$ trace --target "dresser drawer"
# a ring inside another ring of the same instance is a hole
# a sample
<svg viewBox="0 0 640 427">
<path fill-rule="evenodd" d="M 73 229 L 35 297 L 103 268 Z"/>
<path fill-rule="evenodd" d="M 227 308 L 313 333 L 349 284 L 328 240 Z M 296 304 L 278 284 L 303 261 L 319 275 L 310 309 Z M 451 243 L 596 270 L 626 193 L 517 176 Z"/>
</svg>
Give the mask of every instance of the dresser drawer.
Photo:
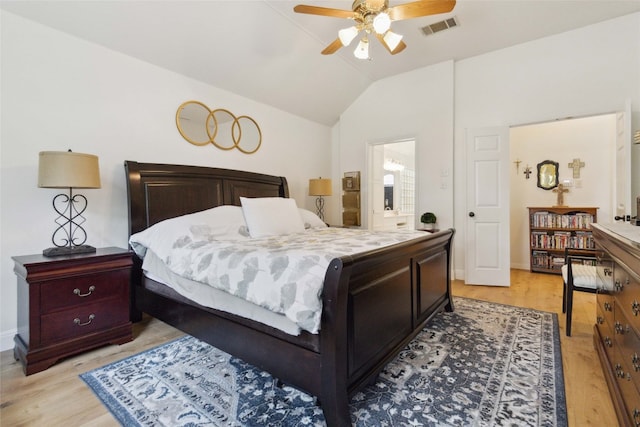
<svg viewBox="0 0 640 427">
<path fill-rule="evenodd" d="M 124 269 L 108 272 L 83 275 L 75 277 L 50 281 L 42 284 L 40 293 L 41 303 L 41 313 L 45 314 L 68 308 L 96 302 L 104 299 L 117 297 L 126 299 L 129 286 L 129 277 L 130 273 L 129 269 Z"/>
<path fill-rule="evenodd" d="M 614 310 L 616 310 L 616 318 L 619 318 L 617 311 L 621 310 L 629 323 L 635 330 L 637 334 L 640 334 L 640 285 L 634 281 L 627 275 L 620 275 L 623 282 L 623 290 L 616 295 L 616 306 Z"/>
<path fill-rule="evenodd" d="M 54 343 L 64 340 L 75 338 L 115 326 L 129 323 L 129 307 L 127 303 L 120 298 L 107 299 L 93 304 L 85 304 L 49 314 L 41 316 L 41 344 Z"/>
<path fill-rule="evenodd" d="M 616 331 L 615 336 L 616 344 L 620 352 L 620 356 L 625 363 L 628 369 L 628 373 L 637 387 L 640 387 L 640 338 L 638 337 L 625 318 L 619 317 L 621 318 L 617 318 L 615 327 Z"/>
<path fill-rule="evenodd" d="M 604 312 L 603 308 L 598 304 L 596 311 L 596 326 L 598 329 L 600 336 L 603 340 L 607 337 L 612 338 L 613 336 L 613 318 L 610 319 Z M 605 345 L 605 347 L 609 347 L 612 345 Z"/>
<path fill-rule="evenodd" d="M 611 327 L 614 323 L 614 296 L 609 292 L 598 292 L 596 297 L 597 305 L 597 315 L 603 317 Z"/>
<path fill-rule="evenodd" d="M 613 362 L 614 372 L 620 393 L 623 399 L 627 417 L 631 421 L 631 425 L 640 425 L 640 394 L 636 387 L 631 373 L 633 370 L 625 361 L 618 351 Z"/>
</svg>

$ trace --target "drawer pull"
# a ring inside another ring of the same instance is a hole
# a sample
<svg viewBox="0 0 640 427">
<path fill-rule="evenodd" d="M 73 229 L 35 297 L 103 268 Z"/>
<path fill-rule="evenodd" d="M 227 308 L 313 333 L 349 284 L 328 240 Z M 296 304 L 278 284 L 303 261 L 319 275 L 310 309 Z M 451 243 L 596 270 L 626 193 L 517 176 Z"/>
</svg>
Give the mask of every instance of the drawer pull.
<svg viewBox="0 0 640 427">
<path fill-rule="evenodd" d="M 619 378 L 623 378 L 625 377 L 625 373 L 623 369 L 621 364 L 617 363 L 614 368 L 615 372 L 615 375 Z"/>
<path fill-rule="evenodd" d="M 609 337 L 605 337 L 604 340 L 604 342 L 606 346 L 611 348 L 613 346 L 612 343 L 612 339 Z"/>
<path fill-rule="evenodd" d="M 633 353 L 635 354 L 632 357 L 632 364 L 636 372 L 640 371 L 640 358 L 637 353 Z"/>
<path fill-rule="evenodd" d="M 634 300 L 631 306 L 632 306 L 632 310 L 635 316 L 638 316 L 640 313 L 640 303 L 636 300 Z"/>
<path fill-rule="evenodd" d="M 597 324 L 601 325 L 605 323 L 605 321 L 603 317 L 601 316 L 597 316 Z"/>
<path fill-rule="evenodd" d="M 80 297 L 86 297 L 92 294 L 93 291 L 95 291 L 95 287 L 96 286 L 92 285 L 88 288 L 88 292 L 83 294 L 82 294 L 80 289 L 79 288 L 75 288 L 73 292 L 74 294 L 79 296 Z"/>
<path fill-rule="evenodd" d="M 603 271 L 604 275 L 607 276 L 612 276 L 612 269 L 608 268 L 604 268 Z"/>
<path fill-rule="evenodd" d="M 616 291 L 622 291 L 623 289 L 623 285 L 620 280 L 616 280 L 614 286 Z"/>
<path fill-rule="evenodd" d="M 640 425 L 640 410 L 636 408 L 634 408 L 633 413 L 633 418 L 635 422 L 636 427 L 639 427 Z"/>
<path fill-rule="evenodd" d="M 604 310 L 607 311 L 613 311 L 612 306 L 613 305 L 609 302 L 604 302 Z"/>
<path fill-rule="evenodd" d="M 620 334 L 624 334 L 625 332 L 623 325 L 620 322 L 616 321 L 615 324 L 614 328 L 616 333 Z"/>
<path fill-rule="evenodd" d="M 90 324 L 95 317 L 95 315 L 94 314 L 90 314 L 87 322 L 81 323 L 81 321 L 79 318 L 75 318 L 74 321 L 75 324 L 79 326 L 85 326 Z"/>
</svg>

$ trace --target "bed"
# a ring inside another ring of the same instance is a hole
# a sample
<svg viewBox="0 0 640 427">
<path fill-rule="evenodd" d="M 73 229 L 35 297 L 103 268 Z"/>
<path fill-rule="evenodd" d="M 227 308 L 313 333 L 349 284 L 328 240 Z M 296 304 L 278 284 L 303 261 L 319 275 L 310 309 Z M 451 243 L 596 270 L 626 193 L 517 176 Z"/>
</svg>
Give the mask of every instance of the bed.
<svg viewBox="0 0 640 427">
<path fill-rule="evenodd" d="M 331 259 L 325 274 L 321 297 L 322 307 L 318 334 L 303 330 L 294 334 L 256 320 L 201 305 L 172 290 L 155 277 L 147 277 L 142 268 L 142 260 L 136 257 L 132 276 L 131 315 L 132 321 L 140 321 L 144 312 L 270 373 L 281 382 L 296 387 L 318 398 L 328 426 L 350 426 L 349 399 L 354 393 L 373 382 L 382 368 L 423 328 L 425 323 L 438 311 L 454 309 L 450 289 L 450 258 L 454 229 L 432 233 L 424 232 L 422 236 L 386 247 Z M 225 205 L 240 206 L 241 198 L 289 198 L 286 178 L 243 171 L 193 166 L 146 163 L 125 161 L 130 236 L 139 233 L 165 220 Z"/>
</svg>

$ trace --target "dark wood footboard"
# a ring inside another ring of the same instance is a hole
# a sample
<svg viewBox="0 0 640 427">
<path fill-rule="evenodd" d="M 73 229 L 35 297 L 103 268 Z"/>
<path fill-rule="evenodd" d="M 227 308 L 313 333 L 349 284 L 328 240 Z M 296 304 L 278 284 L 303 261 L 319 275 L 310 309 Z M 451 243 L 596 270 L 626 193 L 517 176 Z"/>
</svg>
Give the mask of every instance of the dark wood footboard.
<svg viewBox="0 0 640 427">
<path fill-rule="evenodd" d="M 269 372 L 280 380 L 319 397 L 328 426 L 350 426 L 349 397 L 374 380 L 383 368 L 423 327 L 437 311 L 454 309 L 450 293 L 451 249 L 454 233 L 453 229 L 434 233 L 425 233 L 424 237 L 366 253 L 333 259 L 327 271 L 323 291 L 323 306 L 321 330 L 317 335 L 303 333 L 299 336 L 293 336 L 253 321 L 201 306 L 196 303 L 161 292 L 151 286 L 154 282 L 142 275 L 140 262 L 136 262 L 133 275 L 132 320 L 144 312 Z M 285 178 L 222 169 L 141 163 L 127 161 L 126 165 L 129 202 L 130 234 L 140 231 L 163 219 L 225 204 L 239 205 L 239 196 L 257 197 L 289 196 Z"/>
<path fill-rule="evenodd" d="M 340 282 L 334 283 L 329 271 L 325 283 L 325 304 L 334 303 L 323 314 L 321 345 L 324 341 L 325 332 L 331 337 L 332 345 L 337 348 L 346 348 L 346 352 L 341 352 L 336 356 L 338 369 L 335 374 L 339 378 L 343 373 L 340 369 L 346 369 L 347 395 L 351 395 L 375 380 L 378 374 L 415 336 L 432 316 L 440 310 L 453 311 L 453 304 L 450 293 L 450 257 L 454 230 L 446 230 L 421 239 L 353 257 L 342 258 L 343 268 L 342 275 L 334 279 L 343 282 L 348 281 L 348 291 L 346 296 Z M 339 313 L 346 303 L 345 319 L 330 313 L 337 309 Z M 342 422 L 344 417 L 337 415 L 337 425 L 348 425 Z M 327 418 L 334 416 L 323 406 Z M 344 408 L 348 403 L 337 403 L 337 408 Z M 326 355 L 325 348 L 321 346 L 323 362 Z M 335 301 L 326 300 L 335 292 Z M 326 398 L 326 394 L 320 397 L 323 402 Z M 331 324 L 331 319 L 340 322 Z M 331 377 L 331 373 L 327 371 L 326 376 Z"/>
</svg>

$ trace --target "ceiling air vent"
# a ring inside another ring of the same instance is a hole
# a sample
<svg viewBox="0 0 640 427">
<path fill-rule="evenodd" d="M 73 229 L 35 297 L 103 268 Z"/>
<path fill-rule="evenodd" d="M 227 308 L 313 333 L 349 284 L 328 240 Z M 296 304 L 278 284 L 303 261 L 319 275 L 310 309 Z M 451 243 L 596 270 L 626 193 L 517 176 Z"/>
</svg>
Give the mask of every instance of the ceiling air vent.
<svg viewBox="0 0 640 427">
<path fill-rule="evenodd" d="M 427 26 L 423 27 L 422 30 L 425 35 L 429 35 L 458 26 L 458 23 L 456 17 L 452 17 L 442 21 L 437 22 Z"/>
</svg>

